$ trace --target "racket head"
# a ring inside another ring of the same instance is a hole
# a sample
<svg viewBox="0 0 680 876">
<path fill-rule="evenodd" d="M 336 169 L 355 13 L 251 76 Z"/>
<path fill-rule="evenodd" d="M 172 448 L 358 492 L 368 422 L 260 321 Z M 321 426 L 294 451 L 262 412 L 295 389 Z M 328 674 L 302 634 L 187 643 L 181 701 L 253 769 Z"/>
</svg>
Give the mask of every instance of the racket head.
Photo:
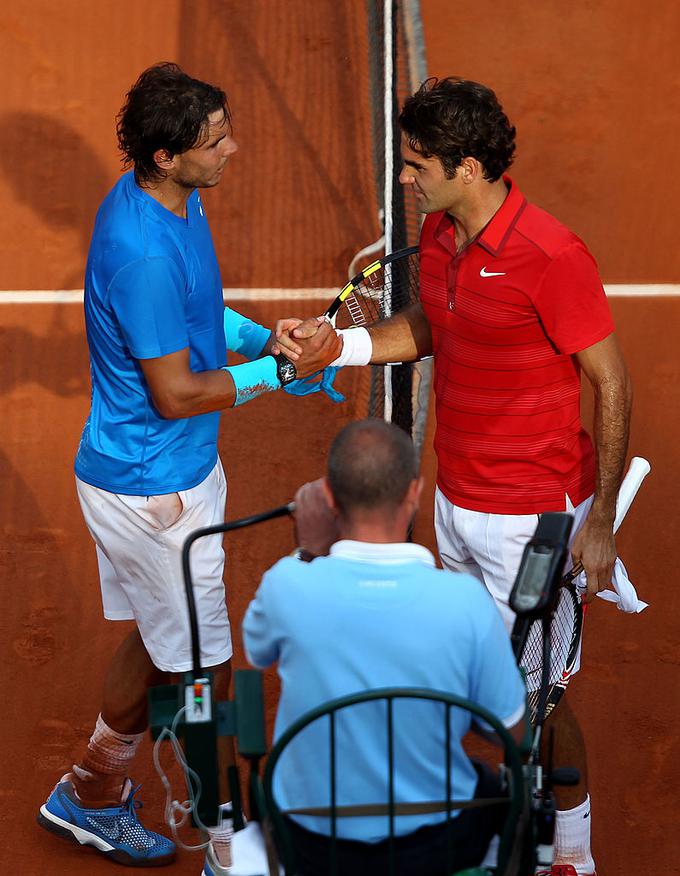
<svg viewBox="0 0 680 876">
<path fill-rule="evenodd" d="M 366 327 L 403 310 L 419 300 L 419 249 L 415 246 L 399 250 L 373 262 L 353 277 L 343 288 L 327 310 L 325 316 L 339 329 L 361 326 Z"/>
<path fill-rule="evenodd" d="M 547 718 L 559 702 L 571 679 L 579 653 L 583 627 L 584 609 L 580 593 L 572 583 L 565 583 L 560 587 L 550 629 L 551 647 L 551 662 L 544 718 Z M 526 675 L 527 695 L 532 724 L 536 722 L 543 662 L 543 631 L 541 619 L 531 623 L 518 663 Z"/>
</svg>

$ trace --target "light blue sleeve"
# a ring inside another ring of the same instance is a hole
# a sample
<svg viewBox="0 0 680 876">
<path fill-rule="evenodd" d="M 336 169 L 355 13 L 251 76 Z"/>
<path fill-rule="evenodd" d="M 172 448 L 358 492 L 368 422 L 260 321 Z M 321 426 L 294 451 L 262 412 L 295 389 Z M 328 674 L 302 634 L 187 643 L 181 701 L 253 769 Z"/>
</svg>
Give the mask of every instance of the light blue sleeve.
<svg viewBox="0 0 680 876">
<path fill-rule="evenodd" d="M 186 292 L 185 280 L 175 262 L 167 258 L 145 258 L 129 264 L 118 272 L 109 286 L 109 302 L 131 353 L 137 359 L 155 358 L 176 352 L 189 346 L 185 312 Z"/>
<path fill-rule="evenodd" d="M 224 332 L 227 349 L 240 354 L 250 360 L 258 358 L 261 354 L 270 336 L 270 330 L 236 312 L 228 307 L 224 308 Z"/>
<path fill-rule="evenodd" d="M 268 667 L 278 660 L 280 651 L 279 640 L 271 590 L 276 572 L 275 566 L 264 575 L 254 598 L 250 603 L 244 617 L 242 629 L 244 647 L 247 659 L 253 666 L 263 669 Z"/>
<path fill-rule="evenodd" d="M 485 611 L 477 614 L 477 621 L 482 620 L 481 614 L 486 627 L 478 638 L 476 654 L 471 662 L 470 675 L 470 699 L 487 709 L 509 727 L 517 723 L 523 714 L 526 702 L 526 691 L 524 682 L 515 660 L 509 636 L 499 613 L 488 594 L 483 593 L 484 601 L 488 603 Z"/>
</svg>

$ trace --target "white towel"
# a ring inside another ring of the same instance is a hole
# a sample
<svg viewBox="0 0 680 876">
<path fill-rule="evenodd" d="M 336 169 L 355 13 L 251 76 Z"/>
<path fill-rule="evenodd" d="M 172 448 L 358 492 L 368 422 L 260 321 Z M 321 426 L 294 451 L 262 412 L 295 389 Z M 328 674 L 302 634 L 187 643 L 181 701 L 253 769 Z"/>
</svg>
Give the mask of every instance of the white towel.
<svg viewBox="0 0 680 876">
<path fill-rule="evenodd" d="M 625 566 L 618 557 L 615 563 L 612 582 L 615 590 L 606 589 L 597 593 L 597 596 L 605 601 L 615 603 L 619 610 L 629 613 L 641 613 L 649 604 L 638 599 L 636 590 L 629 578 Z M 586 587 L 586 575 L 583 571 L 576 580 L 576 587 L 585 591 Z"/>
</svg>

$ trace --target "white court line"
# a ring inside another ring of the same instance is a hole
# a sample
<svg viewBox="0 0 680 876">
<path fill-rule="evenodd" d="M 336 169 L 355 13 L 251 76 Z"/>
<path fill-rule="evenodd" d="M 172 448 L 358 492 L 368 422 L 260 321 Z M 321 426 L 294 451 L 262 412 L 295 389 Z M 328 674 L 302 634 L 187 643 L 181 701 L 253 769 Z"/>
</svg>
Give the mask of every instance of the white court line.
<svg viewBox="0 0 680 876">
<path fill-rule="evenodd" d="M 320 299 L 330 301 L 339 294 L 340 288 L 230 288 L 222 290 L 225 302 L 238 301 L 282 301 Z M 10 291 L 0 291 L 0 304 L 83 303 L 83 290 L 59 290 L 55 291 L 37 290 L 22 290 Z"/>
<path fill-rule="evenodd" d="M 671 297 L 680 295 L 680 284 L 605 284 L 604 287 L 608 297 L 630 297 L 653 296 L 660 296 Z"/>
<path fill-rule="evenodd" d="M 275 301 L 332 300 L 339 292 L 340 288 L 228 288 L 223 290 L 225 302 L 244 301 Z M 35 290 L 0 291 L 0 304 L 82 303 L 83 299 L 83 290 L 59 290 L 55 291 Z M 608 297 L 675 297 L 680 295 L 680 284 L 604 284 Z"/>
</svg>

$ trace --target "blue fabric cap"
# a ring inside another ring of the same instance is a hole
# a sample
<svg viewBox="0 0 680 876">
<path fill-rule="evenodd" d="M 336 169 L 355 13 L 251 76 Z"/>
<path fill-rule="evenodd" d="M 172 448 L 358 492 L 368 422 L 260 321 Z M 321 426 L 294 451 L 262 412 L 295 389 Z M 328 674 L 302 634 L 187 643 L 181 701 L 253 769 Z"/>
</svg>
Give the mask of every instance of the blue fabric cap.
<svg viewBox="0 0 680 876">
<path fill-rule="evenodd" d="M 232 376 L 236 390 L 236 396 L 234 407 L 241 405 L 266 392 L 278 390 L 281 386 L 277 373 L 276 362 L 272 356 L 266 356 L 256 360 L 233 366 L 226 366 L 222 368 Z"/>
</svg>

